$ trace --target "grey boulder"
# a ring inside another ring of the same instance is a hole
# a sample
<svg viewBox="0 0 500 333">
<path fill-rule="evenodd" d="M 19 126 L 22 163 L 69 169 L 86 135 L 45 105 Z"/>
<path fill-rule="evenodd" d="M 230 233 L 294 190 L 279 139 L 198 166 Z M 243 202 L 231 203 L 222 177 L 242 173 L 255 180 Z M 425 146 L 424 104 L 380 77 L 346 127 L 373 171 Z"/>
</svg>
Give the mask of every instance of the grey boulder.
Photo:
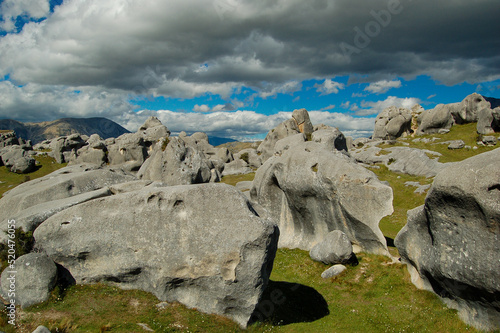
<svg viewBox="0 0 500 333">
<path fill-rule="evenodd" d="M 312 247 L 310 254 L 311 259 L 328 264 L 345 264 L 353 261 L 355 257 L 352 245 L 349 239 L 345 233 L 339 230 L 334 230 L 326 235 L 326 237 L 319 243 Z"/>
<path fill-rule="evenodd" d="M 347 267 L 341 264 L 337 264 L 333 266 L 324 271 L 321 275 L 322 278 L 325 279 L 331 278 L 336 276 L 339 275 L 346 270 L 347 270 Z"/>
<path fill-rule="evenodd" d="M 21 184 L 4 194 L 0 201 L 0 219 L 2 223 L 0 227 L 0 241 L 6 241 L 7 220 L 12 219 L 16 220 L 16 226 L 22 228 L 25 232 L 33 230 L 50 216 L 62 210 L 85 201 L 112 194 L 110 186 L 135 180 L 135 177 L 125 174 L 122 170 L 106 169 L 94 165 L 82 164 L 63 168 L 43 177 Z"/>
<path fill-rule="evenodd" d="M 480 134 L 486 135 L 494 133 L 500 131 L 500 107 L 494 109 L 486 108 L 482 109 L 478 114 L 477 131 Z"/>
<path fill-rule="evenodd" d="M 421 113 L 418 119 L 418 123 L 419 125 L 416 134 L 418 135 L 439 133 L 440 130 L 445 129 L 449 129 L 455 124 L 455 120 L 453 116 L 453 113 L 456 108 L 458 108 L 459 102 L 454 104 L 439 104 L 433 109 L 425 111 Z"/>
<path fill-rule="evenodd" d="M 40 253 L 29 253 L 18 258 L 15 262 L 14 269 L 7 267 L 3 272 L 1 276 L 2 295 L 5 299 L 9 299 L 9 293 L 14 289 L 16 304 L 20 305 L 24 308 L 46 301 L 49 297 L 50 293 L 55 286 L 57 278 L 57 268 L 55 264 L 47 255 Z"/>
<path fill-rule="evenodd" d="M 347 142 L 346 138 L 341 131 L 337 128 L 331 127 L 323 128 L 316 131 L 312 133 L 311 141 L 320 143 L 326 145 L 330 150 L 335 151 L 333 150 L 343 151 L 347 152 L 348 150 Z"/>
<path fill-rule="evenodd" d="M 50 148 L 51 150 L 50 155 L 55 159 L 57 163 L 63 163 L 68 162 L 76 155 L 76 151 L 85 145 L 85 142 L 79 134 L 71 134 L 71 135 L 59 137 L 54 139 L 50 141 Z"/>
<path fill-rule="evenodd" d="M 500 246 L 499 238 L 500 234 L 500 148 L 476 156 L 450 166 L 437 175 L 427 196 L 424 205 L 409 211 L 407 224 L 398 234 L 395 241 L 403 262 L 407 264 L 412 277 L 412 281 L 417 287 L 435 292 L 451 307 L 457 309 L 460 317 L 466 322 L 482 330 L 500 329 L 500 264 L 499 260 Z"/>
<path fill-rule="evenodd" d="M 484 97 L 477 93 L 473 93 L 467 97 L 454 108 L 452 112 L 454 119 L 457 124 L 469 123 L 478 121 L 478 115 L 480 111 L 486 108 L 491 108 L 491 104 Z"/>
<path fill-rule="evenodd" d="M 278 230 L 270 221 L 259 217 L 243 194 L 233 187 L 225 184 L 201 184 L 186 186 L 172 186 L 144 189 L 94 200 L 72 207 L 49 218 L 34 233 L 37 246 L 48 254 L 50 258 L 67 269 L 78 283 L 106 282 L 126 289 L 139 289 L 151 292 L 162 301 L 172 302 L 177 301 L 189 307 L 196 308 L 203 312 L 223 315 L 246 327 L 268 281 L 271 272 L 277 244 Z"/>
<path fill-rule="evenodd" d="M 402 136 L 411 134 L 412 118 L 412 111 L 408 109 L 392 106 L 383 110 L 376 118 L 375 123 L 375 127 L 373 137 L 375 139 L 395 139 Z"/>
<path fill-rule="evenodd" d="M 222 173 L 223 176 L 232 175 L 243 174 L 247 174 L 253 172 L 249 165 L 245 160 L 241 159 L 237 159 L 225 164 L 224 169 Z"/>
<path fill-rule="evenodd" d="M 275 156 L 270 159 L 257 171 L 250 194 L 253 201 L 259 204 L 279 226 L 281 234 L 280 239 L 280 247 L 299 248 L 309 251 L 317 243 L 323 240 L 328 233 L 334 230 L 340 230 L 344 232 L 356 249 L 374 253 L 387 254 L 386 241 L 378 226 L 381 218 L 392 213 L 392 189 L 379 181 L 375 174 L 361 166 L 341 152 L 335 152 L 316 142 L 305 142 L 285 151 L 281 157 Z"/>
<path fill-rule="evenodd" d="M 31 333 L 51 333 L 49 329 L 47 327 L 43 326 L 39 326 Z"/>
</svg>

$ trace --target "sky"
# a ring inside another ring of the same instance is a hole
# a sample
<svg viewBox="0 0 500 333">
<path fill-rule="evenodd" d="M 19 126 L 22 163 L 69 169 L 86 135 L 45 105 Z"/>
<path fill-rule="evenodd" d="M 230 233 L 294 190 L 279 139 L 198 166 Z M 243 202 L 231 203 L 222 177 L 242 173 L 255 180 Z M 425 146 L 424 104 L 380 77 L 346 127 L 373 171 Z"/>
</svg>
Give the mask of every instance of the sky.
<svg viewBox="0 0 500 333">
<path fill-rule="evenodd" d="M 240 141 L 262 139 L 269 130 L 290 117 L 294 109 L 307 108 L 314 125 L 322 123 L 339 128 L 346 136 L 367 137 L 373 133 L 375 117 L 387 106 L 410 107 L 418 103 L 427 110 L 441 103 L 459 102 L 473 92 L 500 99 L 500 1 L 496 0 L 260 0 L 0 0 L 0 117 L 27 122 L 49 121 L 65 117 L 106 117 L 134 132 L 150 116 L 157 116 L 173 133 L 202 131 L 212 136 L 232 138 Z"/>
</svg>

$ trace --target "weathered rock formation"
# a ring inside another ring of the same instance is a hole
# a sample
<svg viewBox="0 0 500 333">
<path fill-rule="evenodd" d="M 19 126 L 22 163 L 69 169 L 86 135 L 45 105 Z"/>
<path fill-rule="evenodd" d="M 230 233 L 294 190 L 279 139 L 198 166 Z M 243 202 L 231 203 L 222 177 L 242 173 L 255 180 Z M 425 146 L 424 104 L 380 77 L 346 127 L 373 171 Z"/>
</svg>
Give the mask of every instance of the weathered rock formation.
<svg viewBox="0 0 500 333">
<path fill-rule="evenodd" d="M 204 312 L 222 315 L 232 319 L 242 326 L 246 326 L 267 284 L 272 267 L 277 244 L 278 230 L 270 221 L 260 218 L 243 195 L 233 187 L 225 184 L 205 184 L 199 185 L 150 188 L 93 200 L 67 209 L 47 219 L 34 233 L 37 247 L 45 252 L 53 261 L 67 269 L 78 283 L 106 282 L 126 289 L 140 289 L 151 292 L 161 300 L 171 302 L 176 301 Z"/>
<path fill-rule="evenodd" d="M 21 184 L 5 193 L 0 202 L 0 242 L 6 241 L 7 220 L 16 220 L 16 227 L 22 228 L 25 232 L 35 230 L 38 225 L 54 214 L 71 206 L 90 200 L 113 194 L 109 186 L 134 181 L 135 177 L 126 174 L 121 170 L 106 169 L 100 168 L 95 165 L 81 165 L 69 166 L 58 170 L 46 176 Z"/>
<path fill-rule="evenodd" d="M 251 192 L 251 199 L 260 204 L 278 224 L 281 233 L 280 247 L 299 248 L 309 251 L 317 243 L 323 240 L 328 233 L 334 230 L 342 230 L 358 250 L 362 249 L 369 252 L 387 254 L 386 240 L 377 225 L 381 218 L 392 213 L 392 188 L 381 183 L 374 174 L 361 166 L 341 152 L 329 150 L 325 145 L 314 142 L 306 142 L 294 146 L 284 152 L 282 156 L 275 156 L 268 160 L 257 172 Z"/>
<path fill-rule="evenodd" d="M 31 151 L 25 149 L 19 145 L 11 145 L 0 149 L 0 166 L 5 165 L 11 172 L 23 174 L 24 173 L 28 173 L 34 171 L 36 168 L 36 162 L 34 158 L 30 156 Z"/>
<path fill-rule="evenodd" d="M 375 127 L 373 137 L 375 139 L 388 139 L 392 140 L 402 136 L 411 135 L 412 119 L 412 111 L 408 109 L 392 106 L 383 110 L 376 118 L 375 123 Z"/>
<path fill-rule="evenodd" d="M 417 287 L 435 292 L 451 307 L 458 309 L 459 315 L 465 322 L 483 330 L 500 329 L 500 263 L 499 259 L 500 247 L 500 148 L 490 152 L 484 153 L 448 167 L 437 175 L 423 205 L 408 212 L 408 222 L 395 238 L 395 243 L 401 255 L 402 261 L 406 263 L 412 277 L 412 281 Z"/>
<path fill-rule="evenodd" d="M 444 129 L 448 130 L 454 125 L 455 121 L 453 115 L 454 109 L 457 108 L 459 103 L 453 104 L 439 104 L 433 109 L 422 112 L 418 119 L 418 123 L 419 125 L 416 133 L 417 135 L 439 133 L 439 131 Z"/>
<path fill-rule="evenodd" d="M 285 121 L 269 132 L 264 140 L 257 149 L 257 153 L 261 154 L 262 163 L 263 163 L 274 154 L 276 142 L 289 136 L 301 133 L 303 133 L 309 140 L 314 129 L 309 117 L 309 115 L 306 109 L 298 109 L 293 111 L 292 118 Z"/>
<path fill-rule="evenodd" d="M 205 156 L 202 151 L 188 144 L 181 138 L 172 137 L 172 138 L 163 139 L 154 149 L 151 155 L 142 166 L 136 175 L 140 178 L 146 180 L 160 181 L 172 185 L 183 185 L 209 182 L 212 176 L 211 169 L 215 166 Z"/>
<path fill-rule="evenodd" d="M 482 109 L 478 114 L 477 131 L 480 134 L 486 135 L 495 133 L 500 131 L 500 107 L 494 109 L 486 108 Z"/>
</svg>

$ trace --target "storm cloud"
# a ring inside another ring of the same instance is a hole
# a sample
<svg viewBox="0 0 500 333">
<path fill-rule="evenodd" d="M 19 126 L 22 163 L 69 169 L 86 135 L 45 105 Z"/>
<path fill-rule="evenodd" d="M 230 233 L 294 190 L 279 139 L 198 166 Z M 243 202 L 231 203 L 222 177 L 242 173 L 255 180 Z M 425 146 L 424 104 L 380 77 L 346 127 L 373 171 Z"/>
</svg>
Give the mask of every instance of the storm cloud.
<svg viewBox="0 0 500 333">
<path fill-rule="evenodd" d="M 21 103 L 12 103 L 2 109 L 0 116 L 6 116 L 7 110 L 25 110 L 27 119 L 36 118 L 22 94 L 30 89 L 51 91 L 54 99 L 71 96 L 77 98 L 66 109 L 72 114 L 94 115 L 117 105 L 109 118 L 116 119 L 134 116 L 134 107 L 125 105 L 127 97 L 141 95 L 188 99 L 209 94 L 217 95 L 229 103 L 232 95 L 244 87 L 252 88 L 263 99 L 282 93 L 292 93 L 301 89 L 303 80 L 311 79 L 326 80 L 317 90 L 322 94 L 335 93 L 344 88 L 343 84 L 331 80 L 337 76 L 351 75 L 350 82 L 386 82 L 371 86 L 371 92 L 385 92 L 391 88 L 398 88 L 396 77 L 410 79 L 424 74 L 445 85 L 491 81 L 500 78 L 500 41 L 498 37 L 500 4 L 497 0 L 414 1 L 408 0 L 265 0 L 261 1 L 239 0 L 142 0 L 66 0 L 51 13 L 45 13 L 47 8 L 41 0 L 32 3 L 38 7 L 29 9 L 24 0 L 4 21 L 3 26 L 11 26 L 11 19 L 18 11 L 48 16 L 44 21 L 27 23 L 19 33 L 8 33 L 0 39 L 0 76 L 9 78 L 13 86 L 2 85 L 1 89 L 15 91 Z M 226 110 L 198 105 L 200 111 Z M 107 101 L 100 109 L 95 101 Z M 57 108 L 52 108 L 47 114 L 58 114 Z M 90 105 L 85 111 L 77 107 L 84 104 Z M 106 98 L 97 99 L 103 91 Z"/>
</svg>

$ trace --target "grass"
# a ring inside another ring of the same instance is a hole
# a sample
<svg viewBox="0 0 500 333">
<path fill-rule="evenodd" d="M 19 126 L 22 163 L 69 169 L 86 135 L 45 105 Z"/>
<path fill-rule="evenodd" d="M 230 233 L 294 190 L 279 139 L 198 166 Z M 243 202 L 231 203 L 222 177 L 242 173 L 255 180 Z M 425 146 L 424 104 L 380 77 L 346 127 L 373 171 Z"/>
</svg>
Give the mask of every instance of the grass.
<svg viewBox="0 0 500 333">
<path fill-rule="evenodd" d="M 417 138 L 427 138 L 431 139 L 435 137 L 440 138 L 434 142 L 427 143 L 419 142 L 413 142 L 411 139 L 404 141 L 409 143 L 411 148 L 426 149 L 435 151 L 443 155 L 437 160 L 442 163 L 451 162 L 458 162 L 481 153 L 489 151 L 499 147 L 497 145 L 492 147 L 477 145 L 478 135 L 476 131 L 476 123 L 469 123 L 471 124 L 455 125 L 451 128 L 449 133 L 443 134 L 431 134 L 414 137 Z M 449 150 L 447 144 L 438 144 L 441 142 L 451 141 L 454 140 L 463 140 L 466 146 L 472 147 L 477 146 L 477 150 L 464 148 L 456 150 Z M 500 136 L 497 132 L 495 135 L 498 139 Z M 402 141 L 399 138 L 398 141 Z"/>
<path fill-rule="evenodd" d="M 431 184 L 434 179 L 421 176 L 413 176 L 391 172 L 385 165 L 379 165 L 379 168 L 373 168 L 371 169 L 381 181 L 387 181 L 393 190 L 394 199 L 393 200 L 394 213 L 393 214 L 382 219 L 379 225 L 385 236 L 393 239 L 404 225 L 406 224 L 406 212 L 423 204 L 424 204 L 426 194 L 418 194 L 414 193 L 416 187 L 410 186 L 406 186 L 405 183 L 409 181 L 418 182 L 422 185 Z"/>
<path fill-rule="evenodd" d="M 236 175 L 231 175 L 223 176 L 221 180 L 222 183 L 224 183 L 235 186 L 238 182 L 245 181 L 253 181 L 255 174 L 253 171 L 252 173 Z"/>
<path fill-rule="evenodd" d="M 4 166 L 0 166 L 0 197 L 7 191 L 16 186 L 24 182 L 44 176 L 50 173 L 67 165 L 66 163 L 62 164 L 57 164 L 52 157 L 46 156 L 36 156 L 37 164 L 37 170 L 31 173 L 27 174 L 18 174 L 11 172 Z"/>
<path fill-rule="evenodd" d="M 433 293 L 416 289 L 410 281 L 406 266 L 393 263 L 386 257 L 362 253 L 358 255 L 359 265 L 348 267 L 347 271 L 334 278 L 323 279 L 319 276 L 328 266 L 311 260 L 307 252 L 295 249 L 278 249 L 270 283 L 258 308 L 258 317 L 262 320 L 250 326 L 245 332 L 459 332 L 477 332 L 474 328 L 467 326 L 459 319 L 455 310 L 448 309 Z M 176 303 L 170 304 L 160 310 L 156 306 L 159 302 L 151 293 L 135 290 L 123 290 L 103 284 L 89 285 L 74 285 L 65 290 L 56 288 L 49 301 L 23 310 L 18 309 L 19 327 L 15 329 L 6 323 L 5 312 L 0 317 L 0 330 L 7 332 L 31 332 L 39 325 L 45 325 L 53 332 L 146 332 L 138 323 L 145 324 L 157 332 L 244 332 L 234 323 L 223 317 L 205 314 Z M 394 214 L 380 221 L 380 227 L 386 237 L 393 239 L 406 222 L 406 211 L 424 203 L 425 194 L 414 194 L 415 187 L 403 185 L 408 181 L 416 181 L 423 185 L 432 183 L 432 179 L 392 173 L 384 166 L 373 170 L 381 180 L 387 181 L 394 190 Z M 493 148 L 480 146 L 477 150 L 448 151 L 447 146 L 416 143 L 406 140 L 413 147 L 434 150 L 443 153 L 443 160 L 460 160 Z M 455 126 L 447 135 L 433 135 L 445 141 L 461 138 L 468 144 L 475 139 L 470 125 Z M 245 180 L 253 180 L 255 173 L 243 175 L 224 176 L 222 181 L 232 185 Z M 7 174 L 6 183 L 0 186 L 17 185 L 24 175 Z M 48 159 L 37 172 L 49 173 L 51 163 Z M 4 182 L 5 167 L 1 167 L 0 176 Z M 391 247 L 391 253 L 397 257 L 397 249 Z"/>
<path fill-rule="evenodd" d="M 277 254 L 269 288 L 259 309 L 264 321 L 252 324 L 246 332 L 460 332 L 477 332 L 459 320 L 454 310 L 447 309 L 437 297 L 428 292 L 418 290 L 411 284 L 405 265 L 391 264 L 389 259 L 382 256 L 359 254 L 359 266 L 350 267 L 339 276 L 324 280 L 319 276 L 328 266 L 311 260 L 306 251 L 285 249 L 280 249 Z M 244 332 L 236 324 L 223 317 L 201 313 L 177 303 L 167 304 L 164 310 L 155 306 L 160 303 L 151 293 L 135 290 L 123 290 L 103 284 L 89 285 L 75 285 L 66 290 L 64 297 L 60 297 L 58 290 L 54 291 L 49 301 L 23 310 L 18 309 L 19 326 L 15 332 L 31 332 L 39 325 L 43 325 L 55 332 L 138 332 L 144 331 L 138 324 L 145 324 L 157 332 Z M 5 326 L 1 329 L 7 333 L 14 332 L 13 327 Z"/>
</svg>

